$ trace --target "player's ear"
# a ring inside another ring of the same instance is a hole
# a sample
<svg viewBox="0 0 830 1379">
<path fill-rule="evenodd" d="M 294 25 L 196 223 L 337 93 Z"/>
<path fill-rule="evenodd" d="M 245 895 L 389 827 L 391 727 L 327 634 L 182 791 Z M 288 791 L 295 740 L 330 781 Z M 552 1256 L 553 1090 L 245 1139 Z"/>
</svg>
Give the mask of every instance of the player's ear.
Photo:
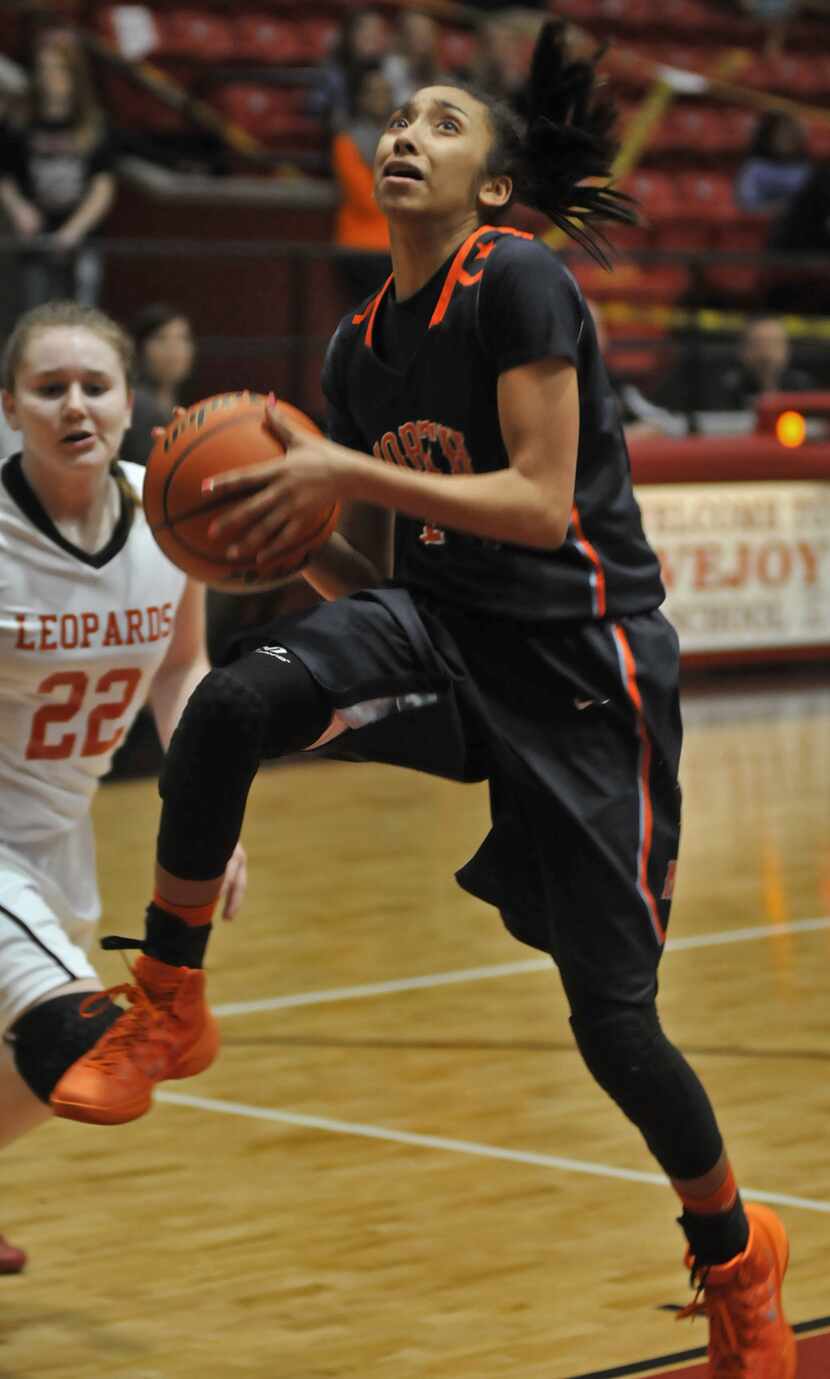
<svg viewBox="0 0 830 1379">
<path fill-rule="evenodd" d="M 2 404 L 4 416 L 8 424 L 12 430 L 17 431 L 19 427 L 17 419 L 17 411 L 14 396 L 9 390 L 3 388 L 2 395 Z"/>
<path fill-rule="evenodd" d="M 496 176 L 487 178 L 481 185 L 478 192 L 478 199 L 480 204 L 492 210 L 501 208 L 507 205 L 511 198 L 513 191 L 513 183 L 511 178 L 503 173 Z"/>
</svg>

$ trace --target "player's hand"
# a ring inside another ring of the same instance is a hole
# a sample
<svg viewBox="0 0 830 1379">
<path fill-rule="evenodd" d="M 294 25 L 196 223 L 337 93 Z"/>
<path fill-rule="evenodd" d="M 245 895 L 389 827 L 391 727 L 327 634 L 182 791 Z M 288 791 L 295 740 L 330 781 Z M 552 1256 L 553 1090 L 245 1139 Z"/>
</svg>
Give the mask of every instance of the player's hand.
<svg viewBox="0 0 830 1379">
<path fill-rule="evenodd" d="M 166 426 L 156 426 L 151 429 L 151 436 L 155 441 L 164 436 L 166 430 Z M 182 406 L 178 405 L 173 408 L 171 421 L 174 421 L 185 415 L 187 409 Z"/>
<path fill-rule="evenodd" d="M 247 858 L 245 850 L 242 845 L 238 843 L 227 865 L 222 890 L 222 918 L 226 921 L 232 920 L 240 908 L 244 899 L 247 887 Z"/>
<path fill-rule="evenodd" d="M 204 493 L 229 497 L 238 494 L 241 501 L 231 504 L 209 527 L 209 536 L 228 538 L 228 559 L 255 553 L 258 563 L 265 563 L 296 544 L 302 533 L 307 518 L 330 506 L 344 494 L 351 472 L 349 457 L 345 449 L 299 425 L 270 398 L 266 406 L 266 424 L 284 447 L 285 454 L 252 466 L 205 479 L 202 488 Z"/>
</svg>

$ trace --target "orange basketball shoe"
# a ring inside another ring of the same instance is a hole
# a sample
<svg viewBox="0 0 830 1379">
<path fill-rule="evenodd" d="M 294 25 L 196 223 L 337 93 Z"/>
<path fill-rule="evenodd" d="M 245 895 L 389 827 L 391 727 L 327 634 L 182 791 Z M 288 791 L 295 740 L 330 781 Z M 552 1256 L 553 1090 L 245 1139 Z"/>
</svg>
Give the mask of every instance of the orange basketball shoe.
<svg viewBox="0 0 830 1379">
<path fill-rule="evenodd" d="M 190 1077 L 210 1066 L 216 1056 L 220 1042 L 217 1025 L 204 1000 L 205 974 L 201 969 L 175 967 L 142 954 L 131 969 L 136 984 L 123 984 L 87 998 L 80 1009 L 91 1015 L 102 998 L 125 995 L 131 1006 L 87 1053 L 70 1066 L 54 1088 L 49 1101 L 57 1115 L 74 1120 L 107 1125 L 120 1124 L 142 1116 L 151 1106 L 153 1085 L 161 1080 Z"/>
<path fill-rule="evenodd" d="M 26 1252 L 13 1245 L 0 1235 L 0 1275 L 18 1274 L 24 1270 L 27 1260 Z"/>
<path fill-rule="evenodd" d="M 751 1233 L 745 1251 L 725 1264 L 707 1267 L 698 1265 L 688 1250 L 685 1259 L 698 1290 L 695 1300 L 678 1314 L 678 1319 L 700 1315 L 709 1316 L 709 1373 L 712 1379 L 795 1379 L 797 1364 L 795 1335 L 783 1315 L 781 1289 L 789 1254 L 788 1240 L 783 1224 L 774 1212 L 763 1206 L 752 1204 L 745 1207 Z"/>
</svg>

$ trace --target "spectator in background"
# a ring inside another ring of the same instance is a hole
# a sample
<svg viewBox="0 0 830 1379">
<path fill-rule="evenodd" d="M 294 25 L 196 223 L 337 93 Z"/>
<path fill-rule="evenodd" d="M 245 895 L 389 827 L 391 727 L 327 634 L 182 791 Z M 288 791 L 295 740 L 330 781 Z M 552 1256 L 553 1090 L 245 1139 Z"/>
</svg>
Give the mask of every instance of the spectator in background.
<svg viewBox="0 0 830 1379">
<path fill-rule="evenodd" d="M 790 20 L 796 18 L 802 6 L 800 0 L 740 0 L 740 8 L 766 27 L 767 33 L 765 45 L 765 55 L 771 55 L 780 51 L 786 36 L 787 25 Z"/>
<path fill-rule="evenodd" d="M 782 112 L 769 112 L 760 119 L 745 161 L 738 170 L 735 185 L 735 199 L 744 211 L 776 215 L 783 213 L 792 199 L 808 180 L 812 169 L 805 134 L 797 119 Z"/>
<path fill-rule="evenodd" d="M 333 132 L 342 128 L 354 108 L 356 91 L 366 67 L 382 62 L 389 50 L 389 31 L 383 18 L 376 10 L 366 9 L 353 11 L 345 20 L 338 40 L 329 59 L 320 69 L 309 96 L 309 110 L 324 121 Z M 396 92 L 393 96 L 393 105 L 397 100 Z"/>
<path fill-rule="evenodd" d="M 748 322 L 738 347 L 738 362 L 721 376 L 712 405 L 712 410 L 731 411 L 751 411 L 759 394 L 771 391 L 801 391 L 816 388 L 815 380 L 806 372 L 791 366 L 791 344 L 783 323 L 774 316 L 760 316 Z"/>
<path fill-rule="evenodd" d="M 479 60 L 474 75 L 475 82 L 489 92 L 507 101 L 522 115 L 526 114 L 524 106 L 530 59 L 534 44 L 546 17 L 544 13 L 524 8 L 501 9 L 484 19 L 479 30 L 480 46 Z"/>
<path fill-rule="evenodd" d="M 182 402 L 182 389 L 193 370 L 196 352 L 195 341 L 190 321 L 180 309 L 167 303 L 153 303 L 144 308 L 134 322 L 132 332 L 136 350 L 137 380 L 134 392 L 133 420 L 122 441 L 121 458 L 135 463 L 146 464 L 153 442 L 152 429 L 168 423 L 175 407 Z"/>
<path fill-rule="evenodd" d="M 606 418 L 607 428 L 611 429 L 621 422 L 627 440 L 639 436 L 667 435 L 672 436 L 685 436 L 688 430 L 686 419 L 650 401 L 636 386 L 617 377 L 609 365 L 607 356 L 609 337 L 601 306 L 596 300 L 585 298 L 594 325 L 599 349 L 605 364 L 611 389 L 610 399 L 614 404 L 616 411 L 614 416 Z"/>
<path fill-rule="evenodd" d="M 390 272 L 388 223 L 375 202 L 373 191 L 373 161 L 379 138 L 393 105 L 391 88 L 379 64 L 364 71 L 357 87 L 353 114 L 345 128 L 334 136 L 332 151 L 332 163 L 341 194 L 335 229 L 335 243 L 351 252 L 342 254 L 338 262 L 351 297 L 356 303 L 381 285 Z"/>
<path fill-rule="evenodd" d="M 69 34 L 45 34 L 36 48 L 33 78 L 19 117 L 12 119 L 5 128 L 0 169 L 0 197 L 20 245 L 22 305 L 25 310 L 56 296 L 74 297 L 84 305 L 93 305 L 98 298 L 101 276 L 101 259 L 89 240 L 111 207 L 115 190 L 112 149 L 104 118 L 94 94 L 83 52 Z"/>
<path fill-rule="evenodd" d="M 397 35 L 397 50 L 388 54 L 383 63 L 383 73 L 390 85 L 390 109 L 404 102 L 418 88 L 442 83 L 448 76 L 442 67 L 439 45 L 440 29 L 434 18 L 429 14 L 415 10 L 401 10 L 399 17 Z"/>
</svg>

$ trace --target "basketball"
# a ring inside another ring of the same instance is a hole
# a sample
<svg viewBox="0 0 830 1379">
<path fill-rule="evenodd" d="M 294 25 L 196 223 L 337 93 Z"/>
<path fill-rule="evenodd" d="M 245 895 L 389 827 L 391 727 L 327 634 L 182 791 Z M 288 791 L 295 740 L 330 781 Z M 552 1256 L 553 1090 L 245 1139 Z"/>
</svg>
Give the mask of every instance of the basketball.
<svg viewBox="0 0 830 1379">
<path fill-rule="evenodd" d="M 212 538 L 207 531 L 220 509 L 242 501 L 244 495 L 203 494 L 204 479 L 271 459 L 284 453 L 282 444 L 265 425 L 265 396 L 246 391 L 216 395 L 194 404 L 182 415 L 175 418 L 158 438 L 148 459 L 144 488 L 144 507 L 147 521 L 159 547 L 175 565 L 189 575 L 217 590 L 242 594 L 274 588 L 296 576 L 311 555 L 325 543 L 337 523 L 338 503 L 313 514 L 296 542 L 265 565 L 257 564 L 254 553 L 228 559 L 225 548 L 233 542 L 226 534 Z M 302 411 L 283 402 L 279 403 L 295 423 L 319 435 L 319 428 Z"/>
</svg>

